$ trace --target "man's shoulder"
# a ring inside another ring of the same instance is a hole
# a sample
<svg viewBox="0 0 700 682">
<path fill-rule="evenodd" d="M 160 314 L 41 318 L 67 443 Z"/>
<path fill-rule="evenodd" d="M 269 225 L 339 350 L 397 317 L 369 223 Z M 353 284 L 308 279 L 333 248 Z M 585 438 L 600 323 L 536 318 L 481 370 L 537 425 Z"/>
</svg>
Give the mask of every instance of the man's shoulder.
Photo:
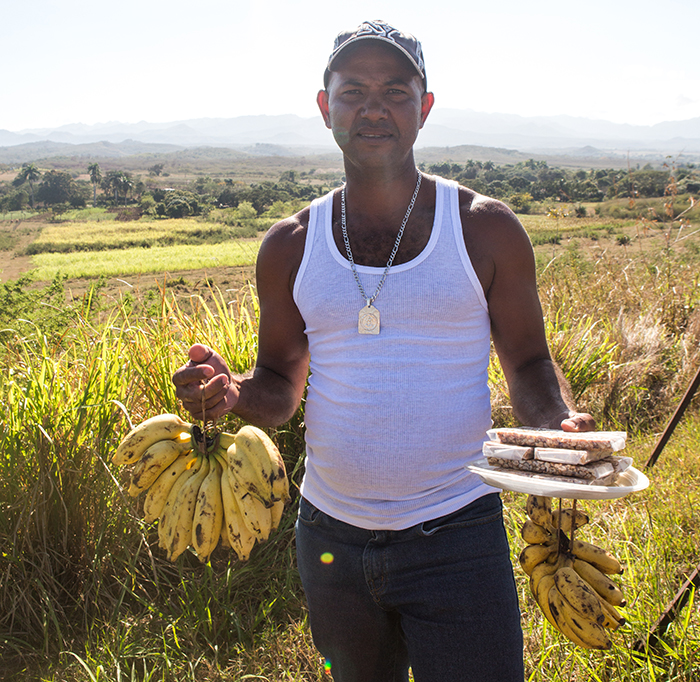
<svg viewBox="0 0 700 682">
<path fill-rule="evenodd" d="M 281 220 L 271 226 L 263 238 L 258 259 L 258 265 L 270 263 L 273 268 L 279 267 L 283 263 L 292 267 L 297 267 L 303 255 L 304 246 L 309 222 L 310 206 L 308 206 L 297 213 Z"/>
<path fill-rule="evenodd" d="M 492 197 L 481 194 L 465 186 L 459 185 L 459 198 L 460 212 L 480 217 L 491 217 L 496 218 L 500 217 L 517 219 L 511 209 L 503 202 Z"/>
<path fill-rule="evenodd" d="M 308 227 L 310 212 L 310 205 L 308 205 L 297 213 L 281 220 L 271 226 L 266 234 L 265 238 L 272 238 L 276 239 L 289 237 L 302 231 L 305 232 Z"/>
<path fill-rule="evenodd" d="M 532 250 L 530 240 L 521 222 L 510 208 L 503 202 L 495 198 L 483 195 L 468 188 L 459 186 L 459 208 L 465 242 L 468 252 L 472 258 L 485 258 L 493 263 L 513 262 L 523 257 L 528 257 Z"/>
</svg>

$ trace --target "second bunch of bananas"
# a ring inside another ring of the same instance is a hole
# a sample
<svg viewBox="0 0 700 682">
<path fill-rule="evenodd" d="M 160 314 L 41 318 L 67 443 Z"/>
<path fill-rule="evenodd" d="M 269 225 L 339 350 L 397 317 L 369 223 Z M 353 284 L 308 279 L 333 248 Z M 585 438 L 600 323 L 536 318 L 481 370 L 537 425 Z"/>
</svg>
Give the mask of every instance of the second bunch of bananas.
<svg viewBox="0 0 700 682">
<path fill-rule="evenodd" d="M 221 432 L 206 434 L 196 425 L 190 424 L 172 414 L 163 414 L 146 420 L 130 431 L 118 447 L 112 461 L 116 464 L 134 464 L 129 494 L 135 497 L 145 491 L 144 520 L 149 523 L 158 521 L 159 546 L 166 551 L 169 559 L 174 562 L 190 545 L 201 561 L 205 562 L 219 543 L 234 550 L 241 561 L 247 560 L 255 543 L 266 540 L 279 524 L 285 505 L 289 500 L 289 484 L 282 458 L 277 448 L 264 431 L 250 425 L 243 426 L 236 434 Z"/>
<path fill-rule="evenodd" d="M 530 588 L 535 600 L 550 624 L 577 645 L 585 648 L 607 650 L 613 646 L 609 633 L 624 624 L 625 620 L 615 607 L 622 607 L 626 603 L 621 590 L 609 576 L 623 573 L 623 566 L 610 552 L 594 545 L 574 538 L 574 532 L 588 522 L 588 517 L 574 507 L 570 509 L 552 509 L 551 498 L 529 494 L 526 505 L 527 519 L 521 528 L 521 534 L 527 545 L 522 551 L 519 558 L 521 566 L 530 578 Z"/>
</svg>

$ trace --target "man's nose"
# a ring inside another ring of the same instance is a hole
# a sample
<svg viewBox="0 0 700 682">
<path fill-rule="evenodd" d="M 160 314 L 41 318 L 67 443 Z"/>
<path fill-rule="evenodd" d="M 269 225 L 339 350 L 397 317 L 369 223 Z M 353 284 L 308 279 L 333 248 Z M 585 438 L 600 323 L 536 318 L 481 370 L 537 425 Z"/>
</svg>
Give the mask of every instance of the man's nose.
<svg viewBox="0 0 700 682">
<path fill-rule="evenodd" d="M 387 110 L 383 98 L 378 94 L 369 94 L 366 99 L 362 111 L 362 115 L 366 118 L 372 120 L 377 120 L 385 118 L 387 115 Z"/>
</svg>

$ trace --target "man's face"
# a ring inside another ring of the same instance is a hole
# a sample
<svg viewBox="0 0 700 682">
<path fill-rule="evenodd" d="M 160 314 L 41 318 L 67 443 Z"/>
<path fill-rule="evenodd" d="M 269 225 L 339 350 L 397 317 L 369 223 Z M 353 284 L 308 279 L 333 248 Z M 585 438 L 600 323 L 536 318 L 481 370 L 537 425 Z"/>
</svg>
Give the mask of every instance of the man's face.
<svg viewBox="0 0 700 682">
<path fill-rule="evenodd" d="M 345 155 L 352 162 L 372 165 L 389 162 L 399 162 L 411 154 L 414 142 L 428 115 L 434 100 L 432 93 L 424 93 L 422 80 L 408 60 L 396 49 L 376 41 L 362 41 L 347 49 L 347 54 L 338 59 L 330 76 L 327 89 L 319 93 L 317 100 L 326 125 L 333 131 L 334 138 Z"/>
</svg>

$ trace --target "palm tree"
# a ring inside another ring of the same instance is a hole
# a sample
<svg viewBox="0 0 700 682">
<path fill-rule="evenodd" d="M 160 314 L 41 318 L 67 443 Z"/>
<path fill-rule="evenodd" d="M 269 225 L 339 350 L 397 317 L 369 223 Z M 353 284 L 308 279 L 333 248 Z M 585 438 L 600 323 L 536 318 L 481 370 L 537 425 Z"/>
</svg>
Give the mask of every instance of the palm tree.
<svg viewBox="0 0 700 682">
<path fill-rule="evenodd" d="M 105 190 L 113 192 L 115 206 L 118 205 L 119 193 L 121 186 L 121 176 L 123 175 L 122 171 L 114 170 L 110 170 L 107 174 L 103 181 L 102 185 Z"/>
<path fill-rule="evenodd" d="M 123 195 L 124 199 L 124 206 L 126 206 L 127 196 L 128 192 L 133 188 L 133 182 L 130 175 L 121 171 L 119 179 L 119 188 Z"/>
<path fill-rule="evenodd" d="M 96 193 L 98 184 L 101 182 L 102 178 L 101 170 L 99 165 L 97 162 L 89 164 L 88 169 L 87 169 L 90 176 L 91 181 L 93 185 L 93 206 L 97 205 L 96 204 Z"/>
<path fill-rule="evenodd" d="M 34 208 L 34 192 L 33 183 L 41 178 L 41 172 L 34 163 L 29 163 L 23 165 L 13 184 L 20 185 L 27 181 L 30 185 L 31 201 L 32 208 Z"/>
</svg>

